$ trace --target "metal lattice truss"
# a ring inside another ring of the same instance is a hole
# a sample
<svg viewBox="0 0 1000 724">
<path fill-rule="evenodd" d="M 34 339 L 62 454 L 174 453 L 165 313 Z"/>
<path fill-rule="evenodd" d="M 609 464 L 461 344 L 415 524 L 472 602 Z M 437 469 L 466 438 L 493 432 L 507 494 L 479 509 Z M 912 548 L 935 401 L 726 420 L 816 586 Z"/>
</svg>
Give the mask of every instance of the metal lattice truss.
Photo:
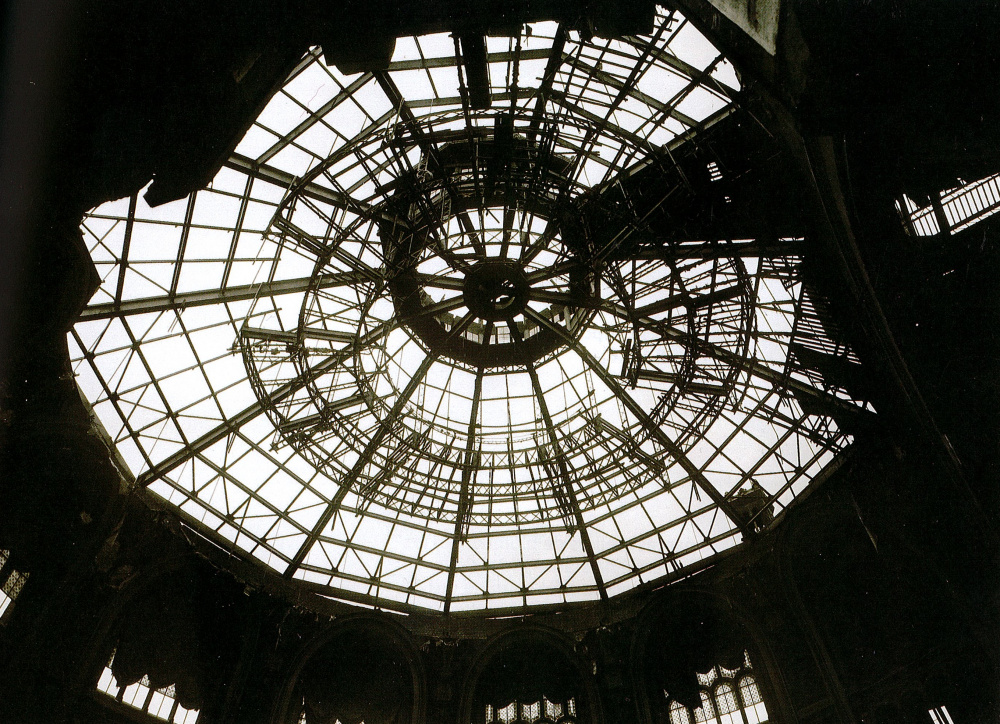
<svg viewBox="0 0 1000 724">
<path fill-rule="evenodd" d="M 800 240 L 694 239 L 662 242 L 667 207 L 691 188 L 665 182 L 672 159 L 695 144 L 700 132 L 732 114 L 737 80 L 729 65 L 680 15 L 663 13 L 652 36 L 584 42 L 555 24 L 535 23 L 516 38 L 487 38 L 491 107 L 470 109 L 460 48 L 449 35 L 400 39 L 389 70 L 345 77 L 312 52 L 303 59 L 210 186 L 182 201 L 151 209 L 138 196 L 104 205 L 87 216 L 83 228 L 104 283 L 70 336 L 79 383 L 140 483 L 168 501 L 206 534 L 329 596 L 446 611 L 553 604 L 604 597 L 691 568 L 769 526 L 850 441 L 834 420 L 865 413 L 866 405 L 823 376 L 816 359 L 855 364 L 799 277 Z"/>
</svg>

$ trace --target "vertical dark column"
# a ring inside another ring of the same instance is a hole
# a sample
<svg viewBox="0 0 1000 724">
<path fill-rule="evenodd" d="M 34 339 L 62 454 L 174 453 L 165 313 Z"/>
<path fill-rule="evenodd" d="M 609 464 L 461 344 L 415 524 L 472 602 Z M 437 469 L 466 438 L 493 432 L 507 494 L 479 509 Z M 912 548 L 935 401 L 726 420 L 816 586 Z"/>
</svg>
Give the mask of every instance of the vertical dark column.
<svg viewBox="0 0 1000 724">
<path fill-rule="evenodd" d="M 479 34 L 469 33 L 460 36 L 463 63 L 467 80 L 470 107 L 474 110 L 482 110 L 490 108 L 492 104 L 492 100 L 486 49 L 485 37 Z"/>
</svg>

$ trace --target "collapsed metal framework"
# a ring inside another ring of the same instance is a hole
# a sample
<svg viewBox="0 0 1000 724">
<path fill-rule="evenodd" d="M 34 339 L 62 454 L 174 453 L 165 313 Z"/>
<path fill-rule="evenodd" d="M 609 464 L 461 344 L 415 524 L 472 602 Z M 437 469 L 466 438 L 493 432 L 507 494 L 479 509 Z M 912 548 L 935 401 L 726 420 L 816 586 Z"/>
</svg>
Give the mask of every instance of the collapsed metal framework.
<svg viewBox="0 0 1000 724">
<path fill-rule="evenodd" d="M 769 525 L 849 441 L 846 430 L 871 412 L 837 373 L 857 363 L 800 277 L 801 236 L 685 236 L 691 204 L 710 192 L 724 208 L 739 189 L 714 149 L 712 132 L 744 123 L 723 60 L 677 13 L 660 14 L 651 37 L 583 41 L 556 24 L 538 24 L 515 38 L 488 39 L 489 102 L 471 104 L 460 44 L 448 38 L 407 39 L 386 71 L 345 77 L 309 53 L 210 187 L 162 210 L 144 208 L 137 196 L 94 211 L 83 224 L 105 284 L 71 335 L 82 386 L 142 484 L 170 501 L 203 531 L 330 595 L 443 610 L 508 607 L 606 597 L 650 579 L 690 569 Z"/>
</svg>

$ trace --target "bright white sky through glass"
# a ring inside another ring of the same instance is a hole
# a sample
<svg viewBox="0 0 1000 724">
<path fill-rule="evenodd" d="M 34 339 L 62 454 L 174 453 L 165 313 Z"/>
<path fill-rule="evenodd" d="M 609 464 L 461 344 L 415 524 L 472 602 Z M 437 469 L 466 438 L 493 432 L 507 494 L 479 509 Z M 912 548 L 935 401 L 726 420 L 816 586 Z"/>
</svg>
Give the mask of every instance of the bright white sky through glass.
<svg viewBox="0 0 1000 724">
<path fill-rule="evenodd" d="M 133 474 L 212 537 L 337 597 L 436 610 L 494 609 L 598 599 L 683 569 L 739 543 L 743 535 L 716 502 L 757 481 L 780 513 L 849 441 L 830 418 L 807 414 L 782 383 L 796 322 L 813 308 L 794 273 L 797 258 L 693 260 L 672 269 L 662 262 L 613 262 L 608 270 L 623 286 L 589 309 L 565 307 L 570 280 L 565 242 L 545 234 L 547 219 L 522 208 L 514 214 L 517 232 L 506 246 L 502 205 L 473 209 L 460 225 L 460 212 L 443 212 L 442 247 L 422 250 L 417 269 L 427 305 L 453 306 L 432 318 L 449 330 L 472 315 L 462 299 L 461 258 L 516 258 L 530 282 L 532 299 L 518 318 L 524 345 L 550 325 L 567 337 L 528 366 L 510 365 L 478 372 L 475 364 L 444 354 L 431 359 L 422 336 L 398 321 L 393 299 L 377 279 L 388 264 L 380 226 L 404 167 L 420 178 L 421 149 L 392 135 L 404 114 L 436 134 L 490 133 L 498 114 L 511 108 L 514 58 L 518 69 L 514 137 L 531 136 L 531 112 L 538 106 L 549 130 L 554 156 L 565 160 L 571 194 L 611 187 L 624 171 L 642 168 L 655 150 L 730 113 L 739 83 L 729 63 L 683 17 L 661 13 L 654 36 L 585 43 L 569 32 L 556 73 L 539 101 L 557 31 L 554 23 L 538 23 L 519 39 L 487 39 L 493 109 L 465 116 L 452 37 L 400 38 L 388 72 L 345 76 L 311 51 L 264 111 L 209 187 L 181 201 L 150 209 L 140 196 L 105 204 L 88 215 L 82 227 L 103 284 L 70 337 L 74 372 Z M 477 321 L 454 333 L 474 345 L 515 345 L 507 324 Z M 697 331 L 712 353 L 692 354 L 682 339 L 661 330 L 677 324 Z M 853 404 L 847 395 L 796 372 L 799 386 Z M 664 302 L 680 288 L 696 301 L 686 309 Z M 634 344 L 643 356 L 624 377 L 626 346 Z M 640 333 L 626 322 L 631 304 L 648 320 Z M 331 258 L 316 249 L 335 237 L 341 245 Z"/>
</svg>

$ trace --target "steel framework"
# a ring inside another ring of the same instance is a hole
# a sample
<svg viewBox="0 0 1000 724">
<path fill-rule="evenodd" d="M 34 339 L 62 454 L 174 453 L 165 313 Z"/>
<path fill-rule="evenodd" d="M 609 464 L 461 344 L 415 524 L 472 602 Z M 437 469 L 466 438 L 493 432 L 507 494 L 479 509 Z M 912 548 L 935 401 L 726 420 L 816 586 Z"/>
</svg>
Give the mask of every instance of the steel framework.
<svg viewBox="0 0 1000 724">
<path fill-rule="evenodd" d="M 401 39 L 387 71 L 344 76 L 311 51 L 300 63 L 212 184 L 181 202 L 149 209 L 137 195 L 89 213 L 83 228 L 105 283 L 70 335 L 79 382 L 138 479 L 206 534 L 327 595 L 443 611 L 521 607 L 604 597 L 690 567 L 769 526 L 851 440 L 839 423 L 872 414 L 815 360 L 856 364 L 799 275 L 801 238 L 675 238 L 677 208 L 712 185 L 725 195 L 727 170 L 712 159 L 709 128 L 739 114 L 736 77 L 721 56 L 677 13 L 661 13 L 652 36 L 582 40 L 552 22 L 530 25 L 514 38 L 487 38 L 489 104 L 470 105 L 460 43 L 445 35 Z M 693 165 L 704 173 L 704 183 L 688 178 Z"/>
</svg>

